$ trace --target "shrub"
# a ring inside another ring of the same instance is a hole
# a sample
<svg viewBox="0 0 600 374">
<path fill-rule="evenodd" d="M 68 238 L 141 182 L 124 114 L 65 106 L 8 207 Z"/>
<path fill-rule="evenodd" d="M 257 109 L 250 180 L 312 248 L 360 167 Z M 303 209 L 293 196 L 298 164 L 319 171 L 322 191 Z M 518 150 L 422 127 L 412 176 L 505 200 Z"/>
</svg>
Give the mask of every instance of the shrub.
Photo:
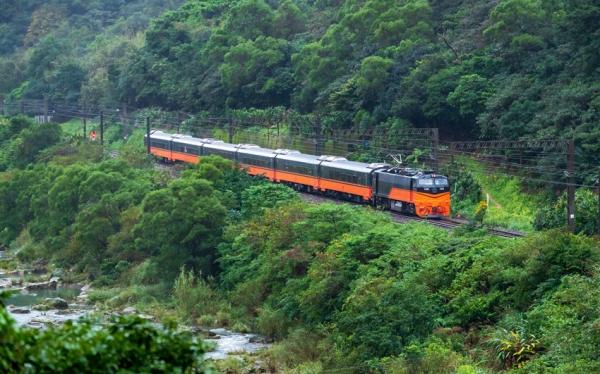
<svg viewBox="0 0 600 374">
<path fill-rule="evenodd" d="M 575 217 L 576 233 L 583 233 L 587 235 L 593 235 L 597 233 L 597 211 L 598 203 L 597 196 L 593 191 L 586 189 L 577 189 L 575 196 L 575 207 L 576 213 Z M 565 227 L 567 222 L 567 198 L 566 192 L 552 205 L 546 206 L 538 211 L 534 220 L 534 227 L 538 230 L 544 230 Z"/>
<path fill-rule="evenodd" d="M 218 295 L 202 277 L 195 275 L 193 271 L 187 271 L 182 267 L 180 273 L 174 284 L 173 291 L 173 297 L 181 317 L 195 319 L 201 315 L 208 314 L 213 315 L 217 313 L 217 319 L 228 323 L 230 318 L 222 313 L 218 313 L 221 305 L 221 301 Z"/>
<path fill-rule="evenodd" d="M 286 335 L 290 323 L 284 314 L 279 310 L 274 309 L 268 306 L 264 306 L 259 311 L 257 319 L 257 327 L 259 332 L 269 338 L 272 339 L 280 338 Z"/>
<path fill-rule="evenodd" d="M 83 320 L 74 323 L 70 321 L 59 327 L 52 327 L 46 330 L 22 329 L 16 328 L 4 306 L 5 295 L 0 295 L 0 371 L 4 373 L 22 373 L 25 367 L 30 372 L 75 372 L 98 373 L 133 372 L 211 372 L 202 363 L 202 354 L 206 351 L 203 343 L 188 335 L 176 332 L 170 327 L 158 328 L 151 323 L 137 317 L 122 317 L 114 319 L 106 324 L 100 324 L 99 321 Z"/>
<path fill-rule="evenodd" d="M 533 335 L 520 331 L 509 331 L 505 329 L 498 329 L 493 335 L 489 342 L 493 349 L 502 368 L 506 369 L 514 367 L 523 367 L 526 361 L 530 360 L 542 349 L 540 340 Z"/>
<path fill-rule="evenodd" d="M 298 201 L 299 198 L 297 193 L 288 187 L 280 184 L 260 184 L 262 185 L 251 186 L 242 192 L 242 214 L 247 217 L 262 214 L 265 209 L 276 207 L 289 202 Z"/>
<path fill-rule="evenodd" d="M 533 292 L 534 296 L 540 297 L 545 292 L 556 287 L 560 283 L 562 276 L 569 274 L 583 274 L 590 275 L 594 266 L 600 259 L 600 245 L 593 239 L 574 235 L 558 230 L 554 230 L 542 235 L 534 235 L 521 244 L 526 247 L 531 254 L 525 265 L 526 276 L 520 282 L 521 289 L 525 292 Z"/>
</svg>

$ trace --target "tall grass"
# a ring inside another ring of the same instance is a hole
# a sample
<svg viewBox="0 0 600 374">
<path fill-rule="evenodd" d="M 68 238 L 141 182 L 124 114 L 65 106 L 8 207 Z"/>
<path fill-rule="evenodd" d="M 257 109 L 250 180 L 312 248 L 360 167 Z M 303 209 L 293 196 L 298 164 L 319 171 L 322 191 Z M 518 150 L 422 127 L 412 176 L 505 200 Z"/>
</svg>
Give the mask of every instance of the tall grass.
<svg viewBox="0 0 600 374">
<path fill-rule="evenodd" d="M 523 187 L 523 181 L 518 177 L 487 170 L 483 164 L 471 159 L 460 159 L 473 175 L 477 182 L 481 185 L 483 194 L 482 199 L 489 202 L 486 214 L 484 219 L 484 223 L 494 226 L 498 226 L 521 231 L 533 231 L 533 219 L 537 210 L 542 204 L 542 195 L 526 193 Z"/>
<path fill-rule="evenodd" d="M 210 315 L 216 315 L 222 309 L 223 303 L 218 294 L 201 275 L 196 275 L 192 270 L 188 271 L 184 268 L 182 268 L 178 277 L 174 282 L 173 293 L 173 297 L 177 311 L 181 318 L 188 320 L 195 320 L 201 316 Z"/>
</svg>

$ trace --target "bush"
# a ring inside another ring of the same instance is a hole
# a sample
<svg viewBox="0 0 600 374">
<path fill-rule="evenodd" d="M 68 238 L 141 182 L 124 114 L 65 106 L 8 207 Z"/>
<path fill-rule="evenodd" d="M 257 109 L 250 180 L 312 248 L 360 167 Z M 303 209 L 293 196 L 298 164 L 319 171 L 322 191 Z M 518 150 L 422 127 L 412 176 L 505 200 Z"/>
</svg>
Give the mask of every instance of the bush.
<svg viewBox="0 0 600 374">
<path fill-rule="evenodd" d="M 597 217 L 598 203 L 598 197 L 593 191 L 586 189 L 577 189 L 575 196 L 575 216 L 576 232 L 588 235 L 595 235 L 598 231 L 597 227 L 598 223 Z M 553 205 L 547 206 L 539 210 L 536 215 L 534 221 L 534 227 L 538 230 L 544 230 L 565 227 L 567 222 L 567 197 L 565 191 L 561 196 Z"/>
<path fill-rule="evenodd" d="M 175 281 L 173 289 L 173 297 L 177 308 L 182 318 L 194 320 L 200 316 L 208 314 L 212 315 L 217 313 L 217 318 L 222 321 L 228 322 L 229 318 L 218 314 L 220 308 L 222 303 L 217 292 L 213 290 L 207 282 L 199 275 L 195 275 L 193 271 L 186 271 L 183 267 L 178 277 Z"/>
<path fill-rule="evenodd" d="M 299 199 L 298 194 L 288 187 L 284 185 L 276 184 L 266 184 L 262 185 L 252 186 L 244 190 L 242 194 L 242 214 L 246 217 L 250 217 L 262 214 L 265 209 L 272 208 L 279 206 L 282 204 L 297 201 Z"/>
<path fill-rule="evenodd" d="M 525 275 L 519 283 L 521 290 L 531 296 L 541 297 L 547 291 L 553 289 L 559 285 L 562 277 L 568 274 L 574 274 L 591 275 L 592 271 L 600 259 L 600 245 L 596 240 L 580 236 L 573 235 L 559 230 L 554 230 L 542 235 L 536 235 L 523 242 L 522 246 L 532 254 L 525 264 Z"/>
<path fill-rule="evenodd" d="M 276 339 L 285 336 L 290 325 L 290 322 L 283 313 L 279 310 L 274 309 L 268 306 L 264 306 L 259 311 L 256 323 L 259 332 L 270 339 Z"/>
<path fill-rule="evenodd" d="M 70 321 L 59 327 L 52 327 L 46 330 L 20 329 L 15 327 L 4 306 L 5 295 L 0 295 L 0 371 L 4 373 L 21 373 L 25 368 L 33 372 L 75 372 L 98 373 L 133 372 L 210 372 L 202 363 L 202 355 L 205 351 L 205 345 L 191 336 L 176 332 L 171 328 L 157 328 L 151 323 L 137 317 L 122 317 L 111 320 L 108 324 L 100 324 L 99 321 L 81 320 L 75 323 Z"/>
</svg>

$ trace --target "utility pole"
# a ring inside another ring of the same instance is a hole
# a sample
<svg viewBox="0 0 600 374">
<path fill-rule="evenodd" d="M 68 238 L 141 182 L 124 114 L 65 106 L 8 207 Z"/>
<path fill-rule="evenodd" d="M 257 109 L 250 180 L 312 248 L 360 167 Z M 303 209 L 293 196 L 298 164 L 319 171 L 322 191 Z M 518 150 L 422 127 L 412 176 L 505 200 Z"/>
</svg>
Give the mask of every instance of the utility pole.
<svg viewBox="0 0 600 374">
<path fill-rule="evenodd" d="M 83 117 L 83 139 L 85 140 L 87 137 L 87 121 L 86 117 Z"/>
<path fill-rule="evenodd" d="M 439 152 L 439 130 L 438 128 L 434 128 L 433 130 L 432 128 L 433 143 L 433 147 L 432 154 L 433 158 L 434 170 L 439 173 L 439 162 L 438 158 Z"/>
<path fill-rule="evenodd" d="M 181 119 L 181 112 L 179 111 L 177 111 L 176 115 L 177 127 L 177 131 L 178 135 L 180 133 Z"/>
<path fill-rule="evenodd" d="M 44 114 L 43 123 L 48 123 L 48 97 L 46 96 L 44 96 L 43 103 L 43 108 Z"/>
<path fill-rule="evenodd" d="M 151 150 L 150 131 L 150 116 L 146 117 L 146 135 L 147 149 L 147 153 L 150 154 L 151 154 Z"/>
<path fill-rule="evenodd" d="M 599 170 L 597 185 L 598 203 L 598 208 L 597 227 L 597 232 L 600 236 L 600 167 Z"/>
<path fill-rule="evenodd" d="M 233 124 L 234 120 L 231 116 L 229 119 L 228 126 L 228 141 L 229 143 L 233 143 L 233 134 L 234 136 L 233 129 Z"/>
<path fill-rule="evenodd" d="M 568 157 L 567 170 L 568 178 L 567 199 L 567 203 L 568 227 L 569 231 L 574 233 L 576 228 L 575 225 L 575 193 L 574 172 L 575 150 L 575 143 L 574 139 L 568 140 Z"/>
<path fill-rule="evenodd" d="M 100 113 L 100 143 L 102 147 L 104 144 L 104 116 L 102 110 Z"/>
<path fill-rule="evenodd" d="M 321 134 L 321 121 L 320 114 L 317 113 L 315 119 L 314 129 L 315 137 L 315 153 L 317 156 L 321 155 L 321 141 L 322 143 Z"/>
</svg>

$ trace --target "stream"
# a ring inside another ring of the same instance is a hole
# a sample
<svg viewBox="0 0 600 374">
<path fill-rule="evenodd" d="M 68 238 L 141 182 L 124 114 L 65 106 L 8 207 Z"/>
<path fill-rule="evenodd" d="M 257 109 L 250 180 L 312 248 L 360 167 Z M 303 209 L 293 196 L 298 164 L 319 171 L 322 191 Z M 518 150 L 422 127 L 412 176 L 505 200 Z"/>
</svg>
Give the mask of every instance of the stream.
<svg viewBox="0 0 600 374">
<path fill-rule="evenodd" d="M 235 353 L 254 353 L 270 345 L 256 341 L 261 339 L 255 334 L 245 334 L 232 332 L 223 328 L 208 330 L 215 335 L 216 340 L 209 339 L 208 341 L 214 341 L 216 344 L 215 350 L 205 354 L 205 359 L 219 360 L 227 358 L 230 355 L 235 355 Z"/>
<path fill-rule="evenodd" d="M 25 272 L 21 271 L 5 272 L 0 267 L 0 290 L 13 290 L 14 294 L 6 300 L 7 309 L 13 318 L 19 326 L 41 329 L 51 325 L 58 325 L 70 320 L 74 321 L 94 311 L 94 307 L 81 302 L 87 300 L 84 296 L 89 288 L 78 285 L 63 285 L 59 281 L 55 287 L 27 290 L 27 286 L 32 286 L 24 280 Z M 254 334 L 232 332 L 223 328 L 209 329 L 211 337 L 205 341 L 215 344 L 215 349 L 205 354 L 205 359 L 220 360 L 236 354 L 253 353 L 270 345 L 262 343 L 260 337 Z M 67 302 L 68 307 L 59 309 L 53 308 L 46 310 L 36 310 L 38 305 L 49 299 L 56 300 L 57 298 Z M 0 251 L 0 260 L 7 257 L 5 251 Z"/>
</svg>

